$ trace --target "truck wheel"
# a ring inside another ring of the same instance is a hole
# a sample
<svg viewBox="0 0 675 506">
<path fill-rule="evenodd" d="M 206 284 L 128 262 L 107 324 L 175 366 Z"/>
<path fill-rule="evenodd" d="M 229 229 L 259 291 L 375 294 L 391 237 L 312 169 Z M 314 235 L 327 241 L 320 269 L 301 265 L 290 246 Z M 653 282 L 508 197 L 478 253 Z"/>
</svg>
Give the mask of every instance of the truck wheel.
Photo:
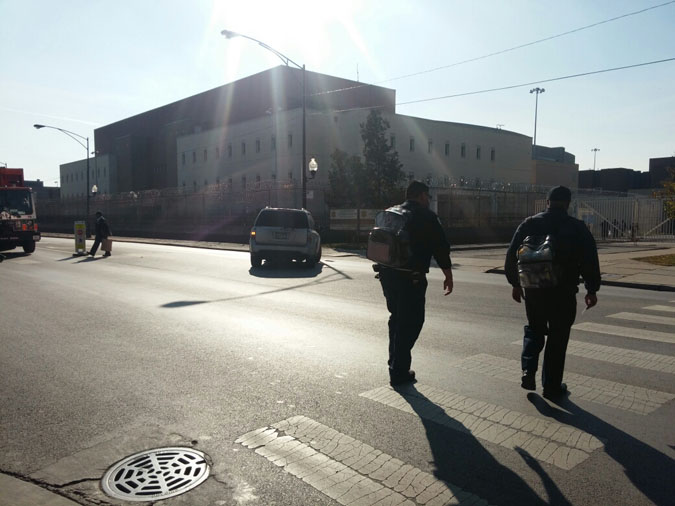
<svg viewBox="0 0 675 506">
<path fill-rule="evenodd" d="M 251 262 L 251 266 L 255 268 L 260 267 L 262 263 L 262 259 L 259 255 L 251 254 L 251 258 L 250 256 Z"/>
<path fill-rule="evenodd" d="M 25 253 L 29 254 L 34 252 L 36 247 L 36 245 L 34 241 L 30 241 L 22 244 L 23 249 Z"/>
</svg>

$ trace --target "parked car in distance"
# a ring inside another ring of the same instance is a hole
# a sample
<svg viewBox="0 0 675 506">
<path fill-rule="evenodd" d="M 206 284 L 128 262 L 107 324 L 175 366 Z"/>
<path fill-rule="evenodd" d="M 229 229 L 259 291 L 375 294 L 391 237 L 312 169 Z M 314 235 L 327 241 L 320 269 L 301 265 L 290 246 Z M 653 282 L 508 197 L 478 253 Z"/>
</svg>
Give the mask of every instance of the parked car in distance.
<svg viewBox="0 0 675 506">
<path fill-rule="evenodd" d="M 312 267 L 321 259 L 321 241 L 320 236 L 316 229 L 314 219 L 309 211 L 302 209 L 276 208 L 264 208 L 259 213 L 250 232 L 250 255 L 252 268 L 261 266 L 263 260 L 288 260 L 305 261 L 306 267 Z"/>
</svg>

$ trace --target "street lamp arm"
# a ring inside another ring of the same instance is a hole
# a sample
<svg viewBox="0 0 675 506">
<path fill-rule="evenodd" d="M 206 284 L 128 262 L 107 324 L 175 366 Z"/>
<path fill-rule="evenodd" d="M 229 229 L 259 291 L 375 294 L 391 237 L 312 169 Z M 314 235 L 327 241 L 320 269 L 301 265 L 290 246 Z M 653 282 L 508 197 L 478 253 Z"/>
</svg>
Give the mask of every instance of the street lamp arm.
<svg viewBox="0 0 675 506">
<path fill-rule="evenodd" d="M 263 42 L 250 36 L 227 30 L 222 30 L 221 34 L 227 38 L 241 37 L 252 41 L 271 52 L 281 59 L 283 63 L 287 66 L 290 64 L 292 64 L 301 70 L 303 67 L 292 60 L 288 57 L 282 53 Z"/>
<path fill-rule="evenodd" d="M 81 145 L 81 146 L 88 151 L 88 147 L 79 140 L 78 138 L 86 140 L 88 143 L 88 138 L 80 135 L 76 133 L 60 128 L 47 125 L 35 124 L 34 128 L 38 129 L 45 128 L 49 128 L 57 130 L 62 132 L 70 137 Z"/>
</svg>

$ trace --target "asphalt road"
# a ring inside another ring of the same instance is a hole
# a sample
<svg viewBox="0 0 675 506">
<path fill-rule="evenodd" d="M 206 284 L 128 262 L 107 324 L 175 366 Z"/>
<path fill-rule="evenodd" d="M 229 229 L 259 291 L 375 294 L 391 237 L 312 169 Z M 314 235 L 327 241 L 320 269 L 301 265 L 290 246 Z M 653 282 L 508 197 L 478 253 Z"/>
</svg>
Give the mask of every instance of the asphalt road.
<svg viewBox="0 0 675 506">
<path fill-rule="evenodd" d="M 380 288 L 367 260 L 349 256 L 325 257 L 314 270 L 296 266 L 267 266 L 252 271 L 246 253 L 117 242 L 111 258 L 72 258 L 73 240 L 45 238 L 30 257 L 12 252 L 0 266 L 0 399 L 0 470 L 60 492 L 83 504 L 124 504 L 103 494 L 98 483 L 106 468 L 128 455 L 159 446 L 190 446 L 206 453 L 212 466 L 210 478 L 201 486 L 161 504 L 222 505 L 445 504 L 453 494 L 463 504 L 631 504 L 673 504 L 675 391 L 675 296 L 669 293 L 602 287 L 598 306 L 582 314 L 582 296 L 565 372 L 571 396 L 557 405 L 519 389 L 519 349 L 525 309 L 512 301 L 504 276 L 456 269 L 454 293 L 444 298 L 440 270 L 430 273 L 425 327 L 412 355 L 419 383 L 398 393 L 389 390 L 386 363 L 386 312 Z M 240 436 L 267 427 L 267 440 Z M 292 440 L 293 452 L 282 446 Z"/>
</svg>

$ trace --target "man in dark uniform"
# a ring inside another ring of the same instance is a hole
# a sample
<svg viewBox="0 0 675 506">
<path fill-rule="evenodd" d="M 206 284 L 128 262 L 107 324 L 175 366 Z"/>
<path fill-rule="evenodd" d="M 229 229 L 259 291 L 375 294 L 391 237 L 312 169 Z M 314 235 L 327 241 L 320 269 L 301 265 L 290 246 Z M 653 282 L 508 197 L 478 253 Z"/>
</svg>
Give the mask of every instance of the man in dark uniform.
<svg viewBox="0 0 675 506">
<path fill-rule="evenodd" d="M 557 186 L 548 193 L 546 211 L 526 219 L 516 230 L 506 255 L 505 270 L 507 279 L 512 286 L 512 298 L 519 304 L 524 297 L 528 323 L 524 328 L 524 340 L 521 358 L 522 372 L 521 387 L 527 390 L 536 390 L 535 376 L 540 352 L 545 348 L 542 376 L 544 397 L 551 399 L 559 398 L 567 392 L 566 384 L 562 382 L 566 350 L 572 325 L 576 316 L 576 295 L 578 291 L 579 275 L 583 277 L 586 290 L 585 301 L 587 309 L 597 305 L 596 293 L 600 287 L 600 272 L 596 243 L 583 221 L 568 216 L 567 212 L 571 199 L 571 190 L 562 186 Z M 560 271 L 558 286 L 542 288 L 527 288 L 524 292 L 520 285 L 517 262 L 517 253 L 526 236 L 541 236 L 554 235 L 557 249 L 555 254 Z"/>
<path fill-rule="evenodd" d="M 445 275 L 443 286 L 446 296 L 452 292 L 453 284 L 450 255 L 450 246 L 437 216 L 429 208 L 430 201 L 429 186 L 419 181 L 412 181 L 406 191 L 406 200 L 401 206 L 411 212 L 407 227 L 410 237 L 411 260 L 409 269 L 403 270 L 379 266 L 379 277 L 390 315 L 388 324 L 389 330 L 389 361 L 390 385 L 395 386 L 415 381 L 415 373 L 411 369 L 411 351 L 421 331 L 425 316 L 425 295 L 427 287 L 426 274 L 429 270 L 432 255 Z"/>
<path fill-rule="evenodd" d="M 96 218 L 95 229 L 95 239 L 91 249 L 88 254 L 94 257 L 97 251 L 100 244 L 103 240 L 108 238 L 111 234 L 109 226 L 107 222 L 103 216 L 101 211 L 97 211 L 95 214 Z M 103 256 L 111 256 L 110 251 L 106 251 Z"/>
</svg>

